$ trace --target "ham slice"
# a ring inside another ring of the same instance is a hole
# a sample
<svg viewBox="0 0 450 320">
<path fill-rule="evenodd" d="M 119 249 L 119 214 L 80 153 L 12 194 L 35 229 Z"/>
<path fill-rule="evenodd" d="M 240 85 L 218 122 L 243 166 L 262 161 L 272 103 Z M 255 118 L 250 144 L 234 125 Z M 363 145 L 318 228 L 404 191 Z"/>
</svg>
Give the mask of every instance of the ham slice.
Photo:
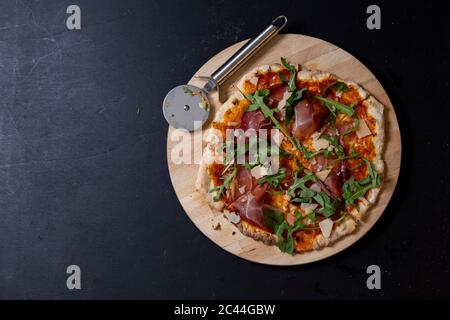
<svg viewBox="0 0 450 320">
<path fill-rule="evenodd" d="M 295 121 L 292 129 L 292 133 L 296 138 L 300 140 L 311 135 L 321 127 L 324 117 L 327 111 L 319 104 L 314 102 L 308 97 L 296 103 L 294 107 L 295 117 Z"/>
<path fill-rule="evenodd" d="M 278 84 L 270 88 L 270 93 L 267 100 L 267 105 L 271 108 L 277 107 L 279 103 L 283 98 L 288 89 L 286 85 L 282 84 Z"/>
<path fill-rule="evenodd" d="M 265 119 L 264 115 L 263 114 L 260 110 L 254 110 L 256 111 L 245 112 L 242 119 L 240 128 L 244 130 L 245 131 L 249 129 L 259 130 L 259 129 L 270 126 L 270 119 Z"/>
</svg>

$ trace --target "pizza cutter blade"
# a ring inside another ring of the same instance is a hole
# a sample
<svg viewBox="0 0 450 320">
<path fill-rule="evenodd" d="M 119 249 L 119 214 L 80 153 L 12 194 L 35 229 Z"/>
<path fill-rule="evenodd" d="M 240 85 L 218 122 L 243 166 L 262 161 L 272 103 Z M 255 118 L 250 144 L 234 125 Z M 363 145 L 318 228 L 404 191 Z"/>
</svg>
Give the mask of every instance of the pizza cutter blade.
<svg viewBox="0 0 450 320">
<path fill-rule="evenodd" d="M 209 77 L 205 78 L 208 82 L 201 88 L 191 85 L 181 85 L 174 88 L 167 94 L 163 102 L 163 114 L 170 126 L 180 129 L 181 128 L 191 131 L 201 129 L 203 125 L 208 119 L 210 111 L 210 104 L 208 100 L 208 93 L 214 89 L 218 89 L 220 85 L 232 75 L 237 69 L 266 44 L 287 24 L 287 18 L 284 16 L 279 16 L 255 38 L 250 40 L 242 47 Z"/>
</svg>

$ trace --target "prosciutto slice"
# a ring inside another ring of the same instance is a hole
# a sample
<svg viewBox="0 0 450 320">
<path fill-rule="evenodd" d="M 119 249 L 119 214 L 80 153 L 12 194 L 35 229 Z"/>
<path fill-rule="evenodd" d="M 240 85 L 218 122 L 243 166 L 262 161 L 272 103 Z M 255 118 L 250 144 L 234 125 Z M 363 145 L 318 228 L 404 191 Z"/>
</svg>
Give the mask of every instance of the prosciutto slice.
<svg viewBox="0 0 450 320">
<path fill-rule="evenodd" d="M 231 204 L 231 207 L 238 211 L 241 217 L 250 221 L 261 227 L 266 228 L 264 222 L 263 209 L 264 199 L 264 195 L 268 188 L 267 183 L 262 185 L 257 185 L 252 191 L 245 194 L 239 197 L 236 201 Z"/>
<path fill-rule="evenodd" d="M 246 130 L 251 129 L 258 130 L 262 128 L 270 126 L 270 119 L 265 119 L 265 118 L 263 114 L 260 110 L 254 110 L 256 111 L 245 112 L 242 119 L 241 124 L 241 129 Z"/>
<path fill-rule="evenodd" d="M 282 84 L 278 84 L 270 88 L 270 94 L 268 95 L 268 99 L 267 103 L 269 107 L 273 108 L 278 106 L 278 104 L 283 98 L 285 94 L 285 93 L 288 89 L 286 85 Z"/>
<path fill-rule="evenodd" d="M 247 193 L 253 189 L 253 178 L 250 170 L 245 168 L 239 165 L 236 177 L 232 182 L 230 187 L 231 195 L 231 201 L 234 201 L 243 195 Z"/>
<path fill-rule="evenodd" d="M 300 140 L 305 137 L 309 136 L 320 128 L 326 111 L 321 105 L 316 103 L 308 96 L 307 98 L 300 101 L 296 103 L 294 107 L 295 117 L 295 121 L 292 129 L 292 133 L 296 138 Z"/>
</svg>

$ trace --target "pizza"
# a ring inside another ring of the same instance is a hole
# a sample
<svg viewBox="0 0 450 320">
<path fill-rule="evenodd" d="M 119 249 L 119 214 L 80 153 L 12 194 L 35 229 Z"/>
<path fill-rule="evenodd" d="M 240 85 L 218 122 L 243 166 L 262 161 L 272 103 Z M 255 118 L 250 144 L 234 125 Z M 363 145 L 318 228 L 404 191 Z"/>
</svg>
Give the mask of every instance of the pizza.
<svg viewBox="0 0 450 320">
<path fill-rule="evenodd" d="M 245 235 L 268 245 L 276 245 L 283 252 L 291 254 L 320 249 L 354 232 L 375 201 L 382 185 L 384 166 L 382 155 L 384 136 L 383 105 L 357 83 L 341 79 L 327 72 L 307 69 L 281 58 L 281 63 L 257 67 L 242 77 L 229 99 L 217 110 L 213 121 L 205 136 L 205 145 L 196 183 L 197 190 L 201 192 L 213 209 L 219 211 Z"/>
</svg>

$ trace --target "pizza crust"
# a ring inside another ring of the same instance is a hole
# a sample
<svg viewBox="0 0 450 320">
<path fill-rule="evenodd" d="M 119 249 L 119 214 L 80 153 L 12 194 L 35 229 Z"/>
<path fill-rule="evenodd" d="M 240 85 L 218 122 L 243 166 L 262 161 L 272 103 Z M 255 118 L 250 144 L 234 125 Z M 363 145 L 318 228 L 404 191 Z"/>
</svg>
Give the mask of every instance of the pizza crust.
<svg viewBox="0 0 450 320">
<path fill-rule="evenodd" d="M 384 106 L 376 99 L 372 96 L 369 96 L 363 103 L 363 105 L 367 106 L 367 112 L 375 121 L 375 133 L 372 137 L 372 142 L 375 149 L 375 157 L 372 161 L 375 170 L 383 177 L 384 171 L 384 162 L 381 158 L 384 142 L 385 135 L 384 120 Z M 360 198 L 358 202 L 358 209 L 354 208 L 350 209 L 350 213 L 357 221 L 362 220 L 370 207 L 375 203 L 381 188 L 379 187 L 368 190 L 364 198 Z"/>
<path fill-rule="evenodd" d="M 243 235 L 253 238 L 255 240 L 260 241 L 267 245 L 272 245 L 276 244 L 277 240 L 277 239 L 276 235 L 272 234 L 245 221 L 241 220 L 236 226 L 240 231 Z"/>
</svg>

